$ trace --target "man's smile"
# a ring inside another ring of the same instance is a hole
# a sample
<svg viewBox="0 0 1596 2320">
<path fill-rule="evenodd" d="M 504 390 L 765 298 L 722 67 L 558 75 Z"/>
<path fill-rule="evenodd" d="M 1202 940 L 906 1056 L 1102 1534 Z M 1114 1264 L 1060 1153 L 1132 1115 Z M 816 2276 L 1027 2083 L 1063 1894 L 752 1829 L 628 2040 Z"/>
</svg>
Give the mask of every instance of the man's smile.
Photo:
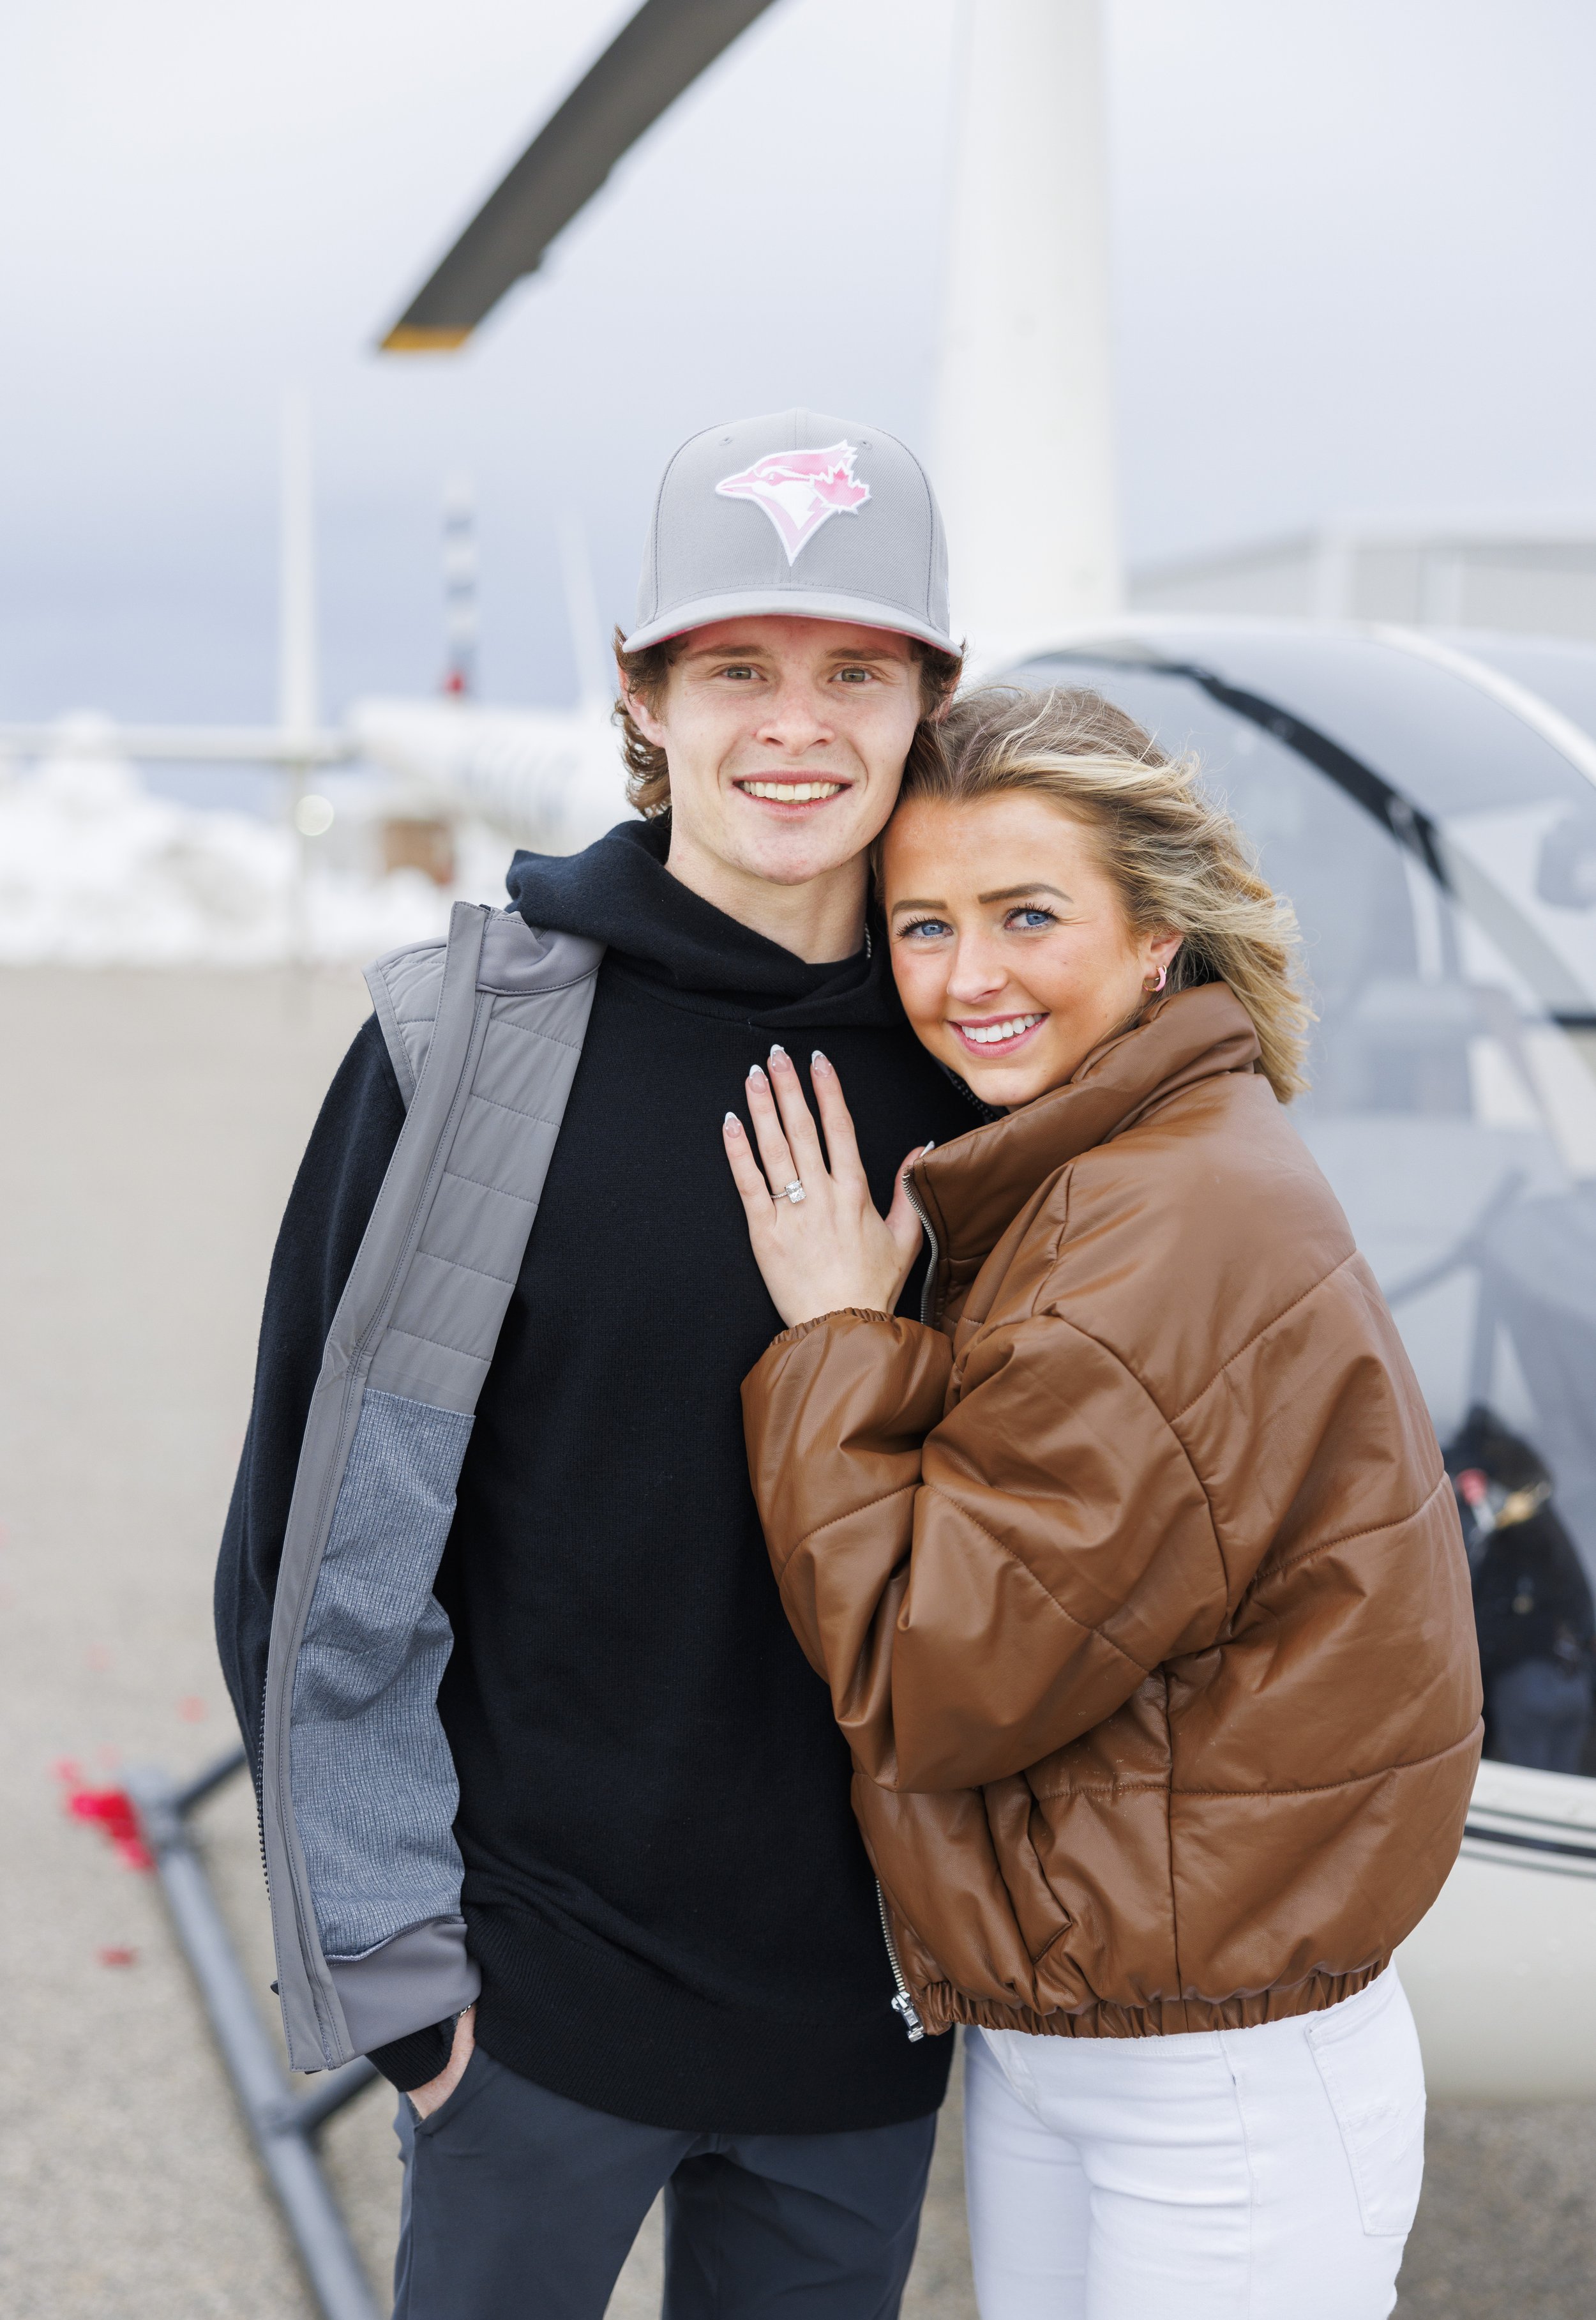
<svg viewBox="0 0 1596 2320">
<path fill-rule="evenodd" d="M 737 777 L 733 784 L 744 796 L 788 810 L 822 805 L 853 785 L 850 783 L 828 776 L 784 775 L 761 777 Z"/>
</svg>

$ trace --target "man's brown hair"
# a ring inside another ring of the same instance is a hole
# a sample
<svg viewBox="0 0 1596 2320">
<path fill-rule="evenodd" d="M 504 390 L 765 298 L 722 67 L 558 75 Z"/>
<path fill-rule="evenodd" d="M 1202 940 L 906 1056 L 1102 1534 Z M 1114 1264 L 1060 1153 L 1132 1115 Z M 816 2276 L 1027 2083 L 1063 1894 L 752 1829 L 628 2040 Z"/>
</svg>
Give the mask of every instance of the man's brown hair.
<svg viewBox="0 0 1596 2320">
<path fill-rule="evenodd" d="M 665 753 L 649 743 L 627 709 L 626 693 L 629 693 L 657 714 L 668 687 L 671 671 L 692 632 L 663 639 L 630 654 L 625 649 L 623 630 L 618 626 L 613 635 L 616 663 L 623 689 L 614 703 L 613 719 L 621 730 L 628 802 L 646 818 L 654 819 L 670 811 L 670 775 Z M 904 767 L 906 784 L 926 756 L 936 752 L 935 727 L 958 687 L 963 658 L 911 637 L 907 640 L 920 683 L 922 711 Z"/>
</svg>

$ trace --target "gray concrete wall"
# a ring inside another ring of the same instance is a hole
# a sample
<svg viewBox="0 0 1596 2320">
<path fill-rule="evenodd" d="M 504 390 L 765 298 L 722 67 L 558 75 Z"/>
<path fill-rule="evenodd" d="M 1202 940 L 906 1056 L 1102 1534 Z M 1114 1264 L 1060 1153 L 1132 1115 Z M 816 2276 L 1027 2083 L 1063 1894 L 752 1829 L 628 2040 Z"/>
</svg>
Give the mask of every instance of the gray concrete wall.
<svg viewBox="0 0 1596 2320">
<path fill-rule="evenodd" d="M 1135 573 L 1130 577 L 1129 598 L 1133 610 L 1294 618 L 1332 616 L 1365 621 L 1596 639 L 1596 541 L 1434 540 L 1370 536 L 1328 552 L 1319 537 L 1303 537 L 1220 552 Z"/>
</svg>

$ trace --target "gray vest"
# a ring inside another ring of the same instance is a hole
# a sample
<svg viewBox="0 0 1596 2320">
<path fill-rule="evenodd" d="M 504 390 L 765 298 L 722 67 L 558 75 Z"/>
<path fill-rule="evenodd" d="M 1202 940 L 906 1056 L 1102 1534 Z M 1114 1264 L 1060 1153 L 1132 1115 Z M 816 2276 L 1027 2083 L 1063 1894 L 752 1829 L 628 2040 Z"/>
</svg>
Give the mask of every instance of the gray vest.
<svg viewBox="0 0 1596 2320">
<path fill-rule="evenodd" d="M 275 1599 L 266 1677 L 262 1755 L 262 1827 L 282 2008 L 292 2068 L 318 2071 L 443 2019 L 475 1998 L 480 1979 L 464 1949 L 455 1773 L 435 1703 L 453 1638 L 432 1591 L 476 1407 L 533 1222 L 585 1036 L 602 945 L 570 935 L 534 933 L 517 914 L 456 903 L 447 939 L 392 952 L 366 974 L 408 1115 L 328 1337 L 299 1459 Z"/>
</svg>

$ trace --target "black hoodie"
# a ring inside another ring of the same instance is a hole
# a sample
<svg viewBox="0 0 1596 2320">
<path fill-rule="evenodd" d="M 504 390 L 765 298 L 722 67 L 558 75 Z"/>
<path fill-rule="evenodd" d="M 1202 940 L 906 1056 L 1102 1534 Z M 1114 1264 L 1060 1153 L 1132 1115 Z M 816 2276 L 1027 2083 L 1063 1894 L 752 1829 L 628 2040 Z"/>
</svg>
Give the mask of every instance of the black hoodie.
<svg viewBox="0 0 1596 2320">
<path fill-rule="evenodd" d="M 598 2109 L 662 2127 L 780 2134 L 855 2130 L 924 2116 L 942 2100 L 951 2042 L 908 2043 L 896 2014 L 871 1877 L 849 1806 L 849 1753 L 780 1609 L 746 1474 L 738 1387 L 780 1325 L 753 1262 L 718 1130 L 751 1065 L 779 1040 L 804 1068 L 816 1044 L 837 1065 L 878 1202 L 911 1146 L 961 1133 L 976 1115 L 906 1028 L 880 941 L 847 961 L 812 966 L 718 911 L 664 871 L 665 826 L 636 823 L 573 857 L 515 856 L 509 889 L 527 921 L 606 942 L 589 1031 L 537 1216 L 481 1400 L 437 1591 L 455 1632 L 439 1706 L 460 1780 L 464 1917 L 483 1980 L 476 2035 L 492 2056 L 545 2087 Z M 267 1291 L 255 1405 L 218 1573 L 218 1622 L 223 1663 L 254 1754 L 274 1581 L 306 1411 L 325 1336 L 403 1119 L 398 1090 L 374 1020 L 363 1028 L 333 1083 L 289 1202 Z M 377 2057 L 398 2084 L 419 2085 L 443 2066 L 443 2029 L 401 2042 Z"/>
</svg>

